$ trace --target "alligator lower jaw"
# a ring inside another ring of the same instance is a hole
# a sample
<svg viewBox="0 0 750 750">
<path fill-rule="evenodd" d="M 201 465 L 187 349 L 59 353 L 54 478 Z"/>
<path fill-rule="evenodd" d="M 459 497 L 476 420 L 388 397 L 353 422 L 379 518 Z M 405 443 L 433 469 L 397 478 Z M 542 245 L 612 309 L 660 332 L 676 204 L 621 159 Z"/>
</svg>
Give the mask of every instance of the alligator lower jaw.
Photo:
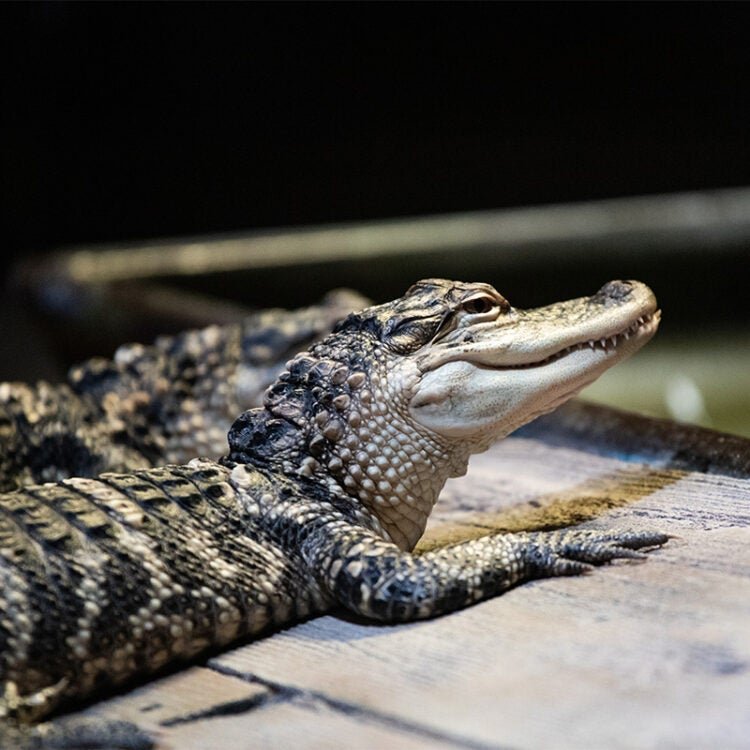
<svg viewBox="0 0 750 750">
<path fill-rule="evenodd" d="M 585 340 L 569 346 L 554 353 L 541 360 L 511 365 L 503 365 L 496 369 L 529 369 L 547 365 L 576 351 L 588 349 L 601 351 L 607 354 L 615 353 L 622 344 L 632 338 L 653 334 L 660 321 L 661 311 L 657 309 L 655 312 L 641 316 L 625 329 L 619 332 L 603 338 Z"/>
</svg>

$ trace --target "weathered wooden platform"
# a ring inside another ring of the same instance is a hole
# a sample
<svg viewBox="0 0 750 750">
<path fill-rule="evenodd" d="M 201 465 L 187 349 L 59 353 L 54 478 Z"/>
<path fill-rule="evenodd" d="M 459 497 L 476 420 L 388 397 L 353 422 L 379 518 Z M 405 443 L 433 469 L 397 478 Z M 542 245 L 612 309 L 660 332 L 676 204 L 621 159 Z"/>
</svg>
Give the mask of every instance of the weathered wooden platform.
<svg viewBox="0 0 750 750">
<path fill-rule="evenodd" d="M 750 441 L 627 415 L 598 407 L 574 405 L 473 459 L 468 476 L 448 484 L 421 545 L 422 549 L 499 530 L 533 529 L 580 523 L 588 527 L 655 528 L 676 536 L 643 564 L 617 563 L 583 577 L 537 581 L 461 612 L 431 621 L 400 626 L 371 625 L 337 615 L 319 617 L 89 708 L 87 712 L 128 719 L 157 732 L 161 748 L 442 748 L 750 748 Z"/>
</svg>

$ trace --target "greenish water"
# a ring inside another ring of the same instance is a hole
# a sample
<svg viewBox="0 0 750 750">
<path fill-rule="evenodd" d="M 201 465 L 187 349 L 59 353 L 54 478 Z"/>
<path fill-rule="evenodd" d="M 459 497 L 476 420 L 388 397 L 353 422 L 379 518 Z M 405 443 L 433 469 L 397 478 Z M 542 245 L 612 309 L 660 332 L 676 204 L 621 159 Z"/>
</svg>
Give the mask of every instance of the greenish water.
<svg viewBox="0 0 750 750">
<path fill-rule="evenodd" d="M 582 397 L 589 400 L 658 417 L 666 417 L 744 436 L 750 437 L 750 333 L 707 336 L 689 340 L 658 336 L 633 358 L 613 368 L 582 393 Z"/>
</svg>

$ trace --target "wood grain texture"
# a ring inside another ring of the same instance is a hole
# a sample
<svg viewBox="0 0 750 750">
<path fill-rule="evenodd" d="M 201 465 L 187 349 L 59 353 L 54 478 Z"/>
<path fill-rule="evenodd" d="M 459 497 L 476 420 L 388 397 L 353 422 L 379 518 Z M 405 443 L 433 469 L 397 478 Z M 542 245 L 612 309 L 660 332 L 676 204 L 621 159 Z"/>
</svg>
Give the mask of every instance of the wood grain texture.
<svg viewBox="0 0 750 750">
<path fill-rule="evenodd" d="M 270 696 L 270 691 L 262 685 L 236 679 L 207 668 L 196 666 L 140 687 L 126 694 L 98 704 L 87 711 L 88 715 L 106 717 L 135 723 L 143 728 L 161 734 L 163 726 L 172 727 L 185 723 L 191 724 L 206 715 L 217 715 L 245 710 L 262 702 Z"/>
<path fill-rule="evenodd" d="M 633 463 L 574 447 L 547 444 L 542 438 L 510 438 L 474 460 L 467 477 L 449 482 L 422 543 L 424 549 L 498 529 L 547 528 L 579 522 L 588 528 L 652 528 L 677 536 L 643 564 L 620 563 L 599 569 L 587 577 L 551 579 L 522 586 L 500 597 L 442 618 L 401 626 L 372 625 L 334 615 L 321 617 L 210 659 L 204 671 L 211 689 L 189 689 L 178 681 L 145 688 L 96 707 L 97 712 L 143 722 L 130 704 L 141 706 L 149 691 L 181 696 L 159 721 L 160 747 L 746 748 L 750 745 L 750 479 L 719 473 L 703 474 L 654 458 L 651 463 Z M 250 687 L 248 708 L 235 714 L 201 718 L 201 709 L 238 699 Z M 179 702 L 186 699 L 196 720 L 162 725 L 184 709 Z"/>
<path fill-rule="evenodd" d="M 247 750 L 252 747 L 267 750 L 285 750 L 302 746 L 311 750 L 328 750 L 339 747 L 361 750 L 382 750 L 387 747 L 408 750 L 428 750 L 447 746 L 441 740 L 431 736 L 419 736 L 403 730 L 397 725 L 390 726 L 356 714 L 352 715 L 329 707 L 320 701 L 306 699 L 274 703 L 244 714 L 176 726 L 169 734 L 169 747 L 174 748 L 220 748 L 224 750 Z"/>
</svg>

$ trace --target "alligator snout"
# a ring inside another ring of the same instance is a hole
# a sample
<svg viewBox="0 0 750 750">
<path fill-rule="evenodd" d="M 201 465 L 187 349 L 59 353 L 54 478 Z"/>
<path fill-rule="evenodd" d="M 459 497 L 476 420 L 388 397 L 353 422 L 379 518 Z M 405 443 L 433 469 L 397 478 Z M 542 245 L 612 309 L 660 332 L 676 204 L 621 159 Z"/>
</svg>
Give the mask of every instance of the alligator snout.
<svg viewBox="0 0 750 750">
<path fill-rule="evenodd" d="M 604 302 L 610 301 L 620 302 L 626 299 L 632 294 L 635 287 L 639 283 L 626 280 L 615 280 L 607 283 L 594 295 L 593 299 L 598 301 L 600 300 Z"/>
</svg>

